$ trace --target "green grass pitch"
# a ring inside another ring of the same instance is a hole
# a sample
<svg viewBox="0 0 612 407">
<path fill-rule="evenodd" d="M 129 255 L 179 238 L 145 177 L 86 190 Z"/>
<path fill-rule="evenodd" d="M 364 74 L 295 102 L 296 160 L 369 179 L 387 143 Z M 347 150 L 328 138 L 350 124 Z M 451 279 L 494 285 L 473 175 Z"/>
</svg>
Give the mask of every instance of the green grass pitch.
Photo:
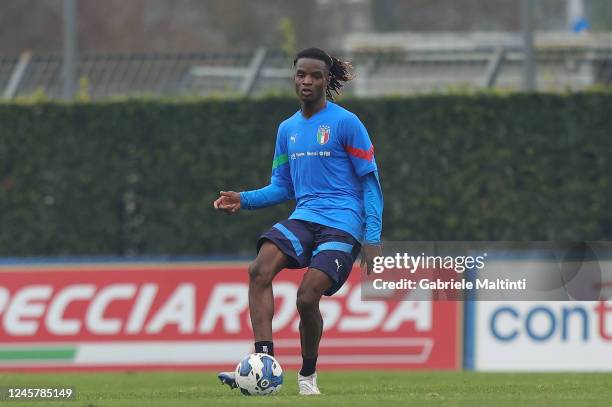
<svg viewBox="0 0 612 407">
<path fill-rule="evenodd" d="M 391 406 L 464 406 L 469 407 L 492 406 L 612 406 L 612 374 L 594 374 L 561 373 L 549 374 L 524 373 L 510 374 L 490 373 L 391 372 L 372 371 L 364 372 L 328 371 L 321 370 L 319 374 L 319 386 L 324 395 L 316 397 L 301 397 L 297 395 L 296 371 L 285 372 L 285 384 L 279 395 L 267 397 L 247 397 L 220 384 L 214 372 L 101 373 L 41 374 L 0 374 L 0 387 L 13 386 L 72 386 L 76 388 L 77 401 L 0 401 L 1 406 L 50 406 L 89 407 L 224 406 L 342 406 L 366 406 L 370 407 Z"/>
</svg>

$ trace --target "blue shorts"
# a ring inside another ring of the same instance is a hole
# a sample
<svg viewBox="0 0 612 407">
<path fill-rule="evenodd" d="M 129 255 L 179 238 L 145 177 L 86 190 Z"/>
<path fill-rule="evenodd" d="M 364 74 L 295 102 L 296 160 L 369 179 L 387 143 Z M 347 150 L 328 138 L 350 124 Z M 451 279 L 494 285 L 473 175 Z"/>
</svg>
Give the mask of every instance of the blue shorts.
<svg viewBox="0 0 612 407">
<path fill-rule="evenodd" d="M 350 234 L 341 230 L 306 221 L 289 219 L 276 224 L 259 238 L 257 245 L 258 253 L 265 240 L 273 242 L 282 252 L 291 259 L 286 268 L 297 269 L 308 267 L 317 269 L 328 275 L 334 283 L 329 289 L 325 291 L 324 295 L 331 296 L 340 289 L 347 279 L 352 269 L 354 262 L 359 254 L 361 246 L 359 242 Z"/>
</svg>

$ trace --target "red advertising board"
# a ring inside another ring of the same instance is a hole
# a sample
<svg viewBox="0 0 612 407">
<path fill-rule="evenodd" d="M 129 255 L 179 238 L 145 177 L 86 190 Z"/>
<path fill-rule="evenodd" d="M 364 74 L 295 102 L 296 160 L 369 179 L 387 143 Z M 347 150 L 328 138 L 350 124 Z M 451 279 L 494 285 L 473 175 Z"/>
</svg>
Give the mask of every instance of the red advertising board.
<svg viewBox="0 0 612 407">
<path fill-rule="evenodd" d="M 79 369 L 107 369 L 116 370 L 170 368 L 232 368 L 242 356 L 252 351 L 252 332 L 249 319 L 247 265 L 243 263 L 104 263 L 55 265 L 1 266 L 0 271 L 0 370 Z M 460 308 L 456 302 L 426 301 L 361 301 L 360 268 L 356 268 L 341 291 L 322 300 L 320 305 L 325 325 L 318 364 L 327 368 L 375 368 L 456 369 L 460 367 Z M 304 270 L 283 270 L 274 281 L 275 313 L 273 324 L 276 355 L 285 368 L 299 367 L 301 361 L 297 311 L 295 305 L 296 292 Z"/>
</svg>

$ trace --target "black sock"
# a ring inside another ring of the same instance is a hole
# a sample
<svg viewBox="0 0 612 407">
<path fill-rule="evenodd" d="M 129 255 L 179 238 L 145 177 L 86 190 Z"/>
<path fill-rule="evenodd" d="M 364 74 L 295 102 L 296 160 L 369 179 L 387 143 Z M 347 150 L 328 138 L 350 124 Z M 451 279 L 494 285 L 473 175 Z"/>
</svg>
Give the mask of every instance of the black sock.
<svg viewBox="0 0 612 407">
<path fill-rule="evenodd" d="M 269 356 L 274 356 L 274 351 L 273 342 L 271 341 L 257 341 L 259 342 L 255 342 L 255 353 L 263 353 L 271 355 Z"/>
<path fill-rule="evenodd" d="M 302 356 L 303 360 L 302 367 L 299 373 L 300 375 L 305 376 L 309 376 L 315 373 L 316 369 L 317 357 L 311 358 L 306 358 Z"/>
</svg>

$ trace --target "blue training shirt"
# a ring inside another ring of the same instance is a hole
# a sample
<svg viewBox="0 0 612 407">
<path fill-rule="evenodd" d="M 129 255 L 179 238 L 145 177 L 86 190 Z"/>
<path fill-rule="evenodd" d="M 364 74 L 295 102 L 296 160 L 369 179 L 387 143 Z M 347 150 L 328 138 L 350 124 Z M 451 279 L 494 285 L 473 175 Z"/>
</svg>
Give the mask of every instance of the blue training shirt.
<svg viewBox="0 0 612 407">
<path fill-rule="evenodd" d="M 352 235 L 357 241 L 362 241 L 364 232 L 364 208 L 362 182 L 359 178 L 378 169 L 374 157 L 374 149 L 366 129 L 356 115 L 328 100 L 325 107 L 307 120 L 299 111 L 280 124 L 277 136 L 272 172 L 271 183 L 293 191 L 297 204 L 290 218 L 313 222 L 342 230 Z"/>
</svg>

